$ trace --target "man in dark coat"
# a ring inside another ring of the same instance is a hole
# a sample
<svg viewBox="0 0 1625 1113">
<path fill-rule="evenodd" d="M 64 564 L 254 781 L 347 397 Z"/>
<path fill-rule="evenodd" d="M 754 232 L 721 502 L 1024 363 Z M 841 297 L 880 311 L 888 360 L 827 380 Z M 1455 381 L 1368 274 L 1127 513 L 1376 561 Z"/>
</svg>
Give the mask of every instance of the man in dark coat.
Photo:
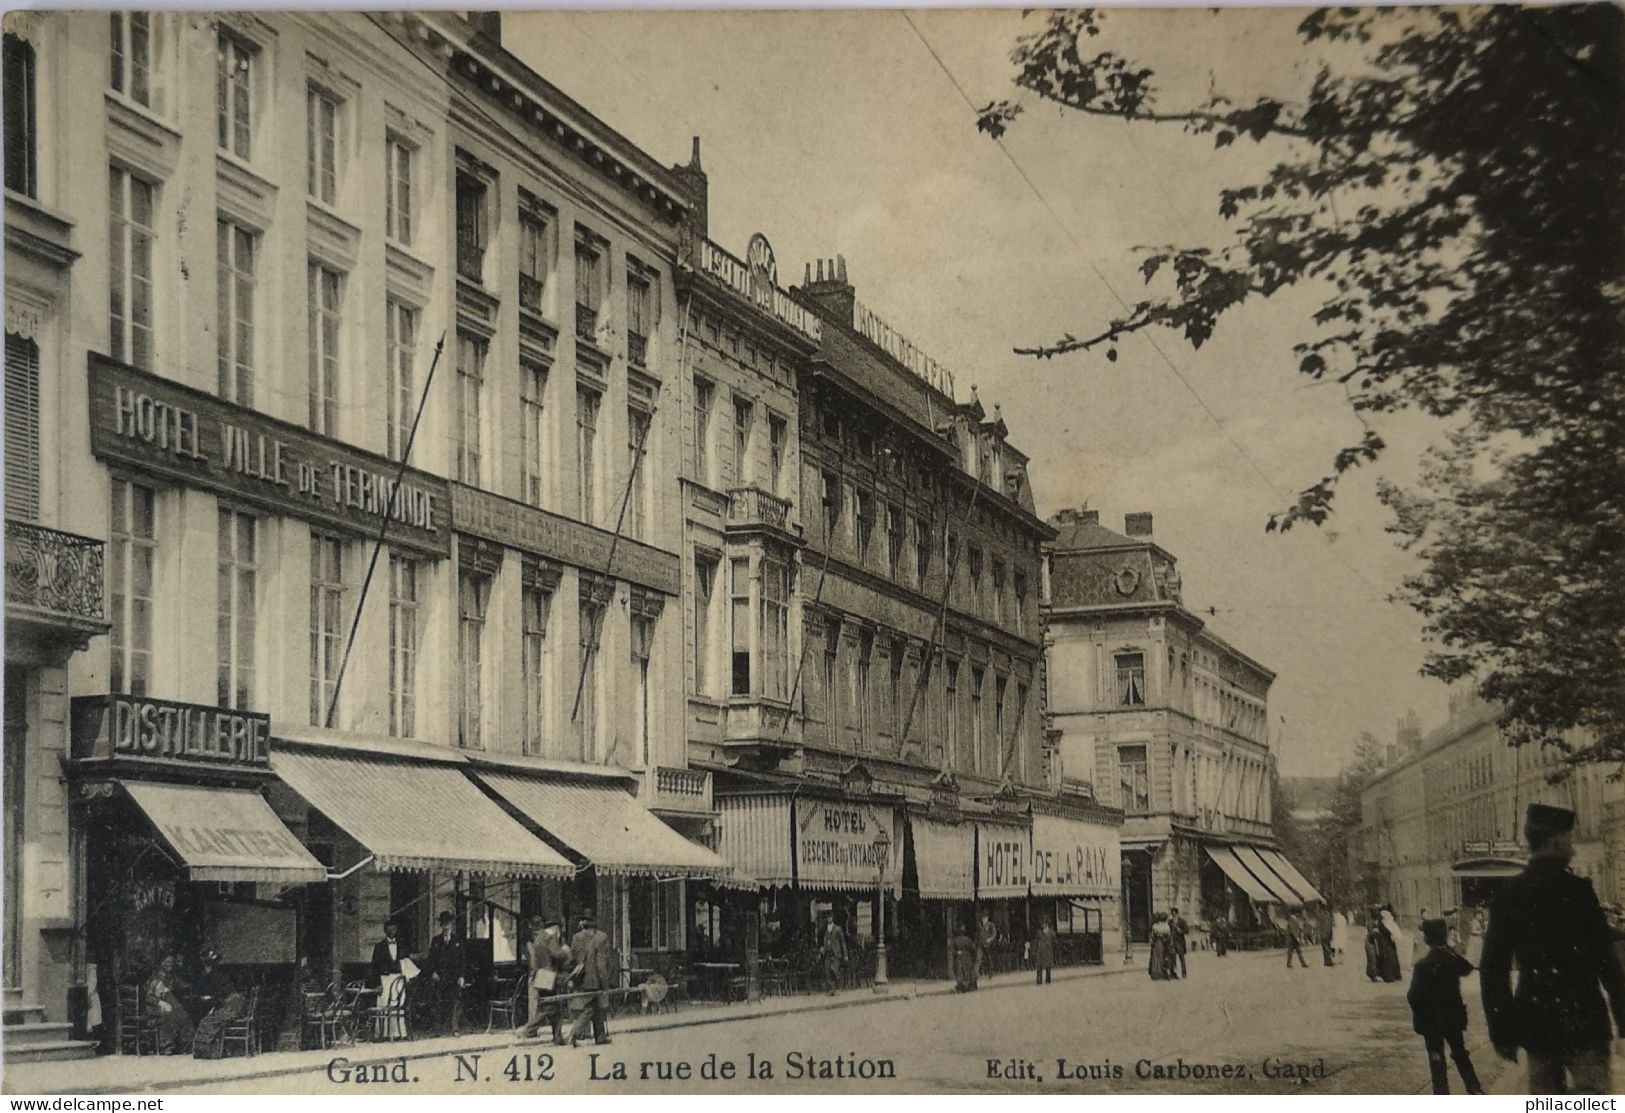
<svg viewBox="0 0 1625 1113">
<path fill-rule="evenodd" d="M 562 941 L 563 925 L 558 915 L 532 916 L 529 921 L 531 936 L 526 948 L 528 998 L 529 1006 L 524 1034 L 527 1038 L 537 1036 L 545 1023 L 551 1026 L 553 1043 L 560 1046 L 566 1042 L 562 1032 L 562 1010 L 560 1004 L 548 1000 L 564 991 L 563 983 L 570 964 L 571 952 Z"/>
<path fill-rule="evenodd" d="M 378 981 L 385 975 L 397 975 L 401 973 L 401 959 L 409 957 L 404 947 L 398 939 L 398 922 L 392 918 L 384 925 L 384 938 L 375 944 L 371 960 L 370 971 L 372 980 Z"/>
<path fill-rule="evenodd" d="M 1526 813 L 1525 832 L 1532 858 L 1520 874 L 1508 881 L 1493 901 L 1481 959 L 1481 984 L 1491 1043 L 1504 1059 L 1515 1061 L 1519 1046 L 1528 1054 L 1528 1093 L 1613 1093 L 1610 1045 L 1617 1025 L 1625 1031 L 1625 975 L 1610 942 L 1606 919 L 1590 882 L 1569 872 L 1575 812 L 1533 803 Z M 1515 961 L 1520 972 L 1515 992 L 1510 985 L 1510 969 Z"/>
<path fill-rule="evenodd" d="M 1329 904 L 1321 903 L 1318 915 L 1318 931 L 1324 966 L 1334 966 L 1334 932 L 1336 927 L 1335 916 Z"/>
<path fill-rule="evenodd" d="M 1415 964 L 1407 998 L 1413 1013 L 1413 1030 L 1424 1038 L 1434 1094 L 1449 1094 L 1448 1072 L 1445 1062 L 1445 1048 L 1447 1044 L 1468 1095 L 1483 1093 L 1464 1041 L 1467 1015 L 1460 989 L 1460 981 L 1474 970 L 1471 964 L 1448 946 L 1448 925 L 1444 919 L 1429 919 L 1422 922 L 1422 935 L 1430 950 Z"/>
<path fill-rule="evenodd" d="M 1305 921 L 1299 912 L 1295 911 L 1289 915 L 1286 929 L 1287 967 L 1292 969 L 1293 957 L 1296 956 L 1301 968 L 1307 968 L 1307 963 L 1302 951 L 1302 942 L 1306 933 Z"/>
<path fill-rule="evenodd" d="M 1170 936 L 1170 943 L 1172 950 L 1172 959 L 1177 962 L 1179 978 L 1184 979 L 1188 977 L 1187 966 L 1188 938 L 1189 924 L 1180 914 L 1178 908 L 1170 908 L 1169 920 Z"/>
<path fill-rule="evenodd" d="M 1032 953 L 1037 984 L 1050 984 L 1055 958 L 1057 937 L 1055 929 L 1048 920 L 1043 920 L 1032 943 Z"/>
<path fill-rule="evenodd" d="M 607 1029 L 608 993 L 613 981 L 611 942 L 608 935 L 597 928 L 595 915 L 587 913 L 579 917 L 581 926 L 569 946 L 576 963 L 573 987 L 574 992 L 592 992 L 593 996 L 587 1000 L 585 1008 L 577 1015 L 568 1038 L 573 1046 L 590 1022 L 595 1044 L 607 1044 L 611 1042 Z"/>
<path fill-rule="evenodd" d="M 466 955 L 463 942 L 455 935 L 455 917 L 451 911 L 442 911 L 438 918 L 439 932 L 431 942 L 425 966 L 434 992 L 438 1025 L 455 1036 L 459 1034 L 462 1017 L 463 993 L 466 982 Z"/>
</svg>

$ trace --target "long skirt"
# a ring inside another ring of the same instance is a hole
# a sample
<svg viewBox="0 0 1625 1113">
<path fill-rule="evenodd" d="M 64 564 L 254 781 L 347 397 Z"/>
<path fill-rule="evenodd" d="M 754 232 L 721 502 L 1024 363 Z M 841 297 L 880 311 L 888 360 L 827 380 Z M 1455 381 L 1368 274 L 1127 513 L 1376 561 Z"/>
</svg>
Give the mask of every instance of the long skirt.
<svg viewBox="0 0 1625 1113">
<path fill-rule="evenodd" d="M 1166 980 L 1169 976 L 1169 960 L 1171 953 L 1168 940 L 1164 937 L 1157 935 L 1153 935 L 1149 949 L 1148 974 L 1152 980 Z"/>
</svg>

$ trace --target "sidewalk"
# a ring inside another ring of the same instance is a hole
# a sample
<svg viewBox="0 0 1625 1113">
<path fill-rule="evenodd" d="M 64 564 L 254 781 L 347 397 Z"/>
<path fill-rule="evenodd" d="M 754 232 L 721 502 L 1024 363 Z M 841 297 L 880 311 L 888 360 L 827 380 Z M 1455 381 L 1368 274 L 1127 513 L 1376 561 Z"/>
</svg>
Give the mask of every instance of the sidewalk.
<svg viewBox="0 0 1625 1113">
<path fill-rule="evenodd" d="M 193 1083 L 259 1080 L 319 1069 L 340 1055 L 355 1064 L 431 1058 L 450 1054 L 492 1051 L 508 1048 L 550 1046 L 541 1040 L 519 1040 L 510 1029 L 381 1044 L 364 1043 L 337 1049 L 269 1052 L 250 1058 L 198 1060 L 183 1056 L 108 1056 L 74 1061 L 6 1064 L 0 1086 L 4 1094 L 77 1094 L 163 1092 Z M 692 1004 L 674 1012 L 635 1014 L 611 1018 L 613 1036 L 871 1005 L 954 993 L 951 980 L 894 980 L 883 995 L 865 987 L 830 995 L 813 994 L 764 998 L 755 1002 Z M 1141 970 L 1140 964 L 1124 965 L 1118 955 L 1108 955 L 1104 965 L 1057 968 L 1053 977 L 1059 982 Z M 1033 984 L 1031 970 L 983 977 L 982 991 Z"/>
</svg>

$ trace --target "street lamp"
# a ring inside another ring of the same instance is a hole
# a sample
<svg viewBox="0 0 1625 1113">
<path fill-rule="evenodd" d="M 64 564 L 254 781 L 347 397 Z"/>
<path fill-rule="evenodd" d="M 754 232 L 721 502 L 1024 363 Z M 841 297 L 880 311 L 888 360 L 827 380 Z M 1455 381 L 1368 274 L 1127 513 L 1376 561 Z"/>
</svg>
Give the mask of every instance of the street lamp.
<svg viewBox="0 0 1625 1113">
<path fill-rule="evenodd" d="M 885 932 L 885 871 L 891 839 L 888 831 L 883 827 L 878 830 L 873 843 L 879 876 L 877 903 L 877 926 L 876 971 L 873 986 L 874 993 L 887 993 L 887 962 Z"/>
</svg>

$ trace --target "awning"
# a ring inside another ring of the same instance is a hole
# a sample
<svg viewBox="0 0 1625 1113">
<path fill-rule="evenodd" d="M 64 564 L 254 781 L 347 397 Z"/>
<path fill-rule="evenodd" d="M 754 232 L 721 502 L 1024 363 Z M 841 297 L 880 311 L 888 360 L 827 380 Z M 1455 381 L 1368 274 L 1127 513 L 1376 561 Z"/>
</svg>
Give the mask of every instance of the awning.
<svg viewBox="0 0 1625 1113">
<path fill-rule="evenodd" d="M 801 796 L 794 801 L 796 884 L 805 889 L 848 891 L 874 891 L 882 882 L 887 890 L 900 897 L 903 849 L 893 805 L 841 798 L 824 799 Z M 889 843 L 882 877 L 875 842 L 883 830 Z"/>
<path fill-rule="evenodd" d="M 265 882 L 288 884 L 326 881 L 326 870 L 290 832 L 259 793 L 251 790 L 174 784 L 128 779 L 119 782 L 186 866 L 191 880 L 222 882 Z"/>
<path fill-rule="evenodd" d="M 725 862 L 713 852 L 683 837 L 640 805 L 630 793 L 611 785 L 482 771 L 475 775 L 544 832 L 587 860 L 599 874 L 665 877 L 721 877 L 732 872 Z"/>
<path fill-rule="evenodd" d="M 971 823 L 950 824 L 911 814 L 908 819 L 910 837 L 914 851 L 920 896 L 927 899 L 970 900 L 974 895 L 975 830 Z"/>
<path fill-rule="evenodd" d="M 292 789 L 370 852 L 375 869 L 464 871 L 497 876 L 570 877 L 575 871 L 569 862 L 510 817 L 464 774 L 462 763 L 388 760 L 352 752 L 321 754 L 273 746 L 271 769 Z"/>
<path fill-rule="evenodd" d="M 716 805 L 720 814 L 718 848 L 719 856 L 738 873 L 754 878 L 764 887 L 788 887 L 794 883 L 794 870 L 791 855 L 791 799 L 787 793 L 716 797 Z"/>
<path fill-rule="evenodd" d="M 1456 862 L 1452 867 L 1452 872 L 1456 877 L 1471 878 L 1509 878 L 1520 874 L 1527 864 L 1519 859 L 1504 857 L 1474 857 Z"/>
<path fill-rule="evenodd" d="M 1231 847 L 1232 851 L 1238 858 L 1258 879 L 1267 888 L 1275 895 L 1274 899 L 1285 905 L 1292 906 L 1302 905 L 1305 899 L 1272 868 L 1257 849 L 1249 846 L 1239 845 Z"/>
<path fill-rule="evenodd" d="M 981 899 L 998 899 L 1027 896 L 1030 882 L 1031 835 L 1028 828 L 1012 824 L 978 821 L 976 825 L 977 837 L 977 897 Z"/>
<path fill-rule="evenodd" d="M 1258 852 L 1292 888 L 1302 895 L 1309 902 L 1324 902 L 1324 898 L 1307 878 L 1290 861 L 1285 855 L 1280 852 L 1261 848 Z"/>
<path fill-rule="evenodd" d="M 1062 816 L 1035 813 L 1033 817 L 1031 885 L 1033 895 L 1043 897 L 1063 897 L 1078 896 L 1113 897 L 1119 894 L 1120 855 L 1116 828 L 1104 823 L 1094 823 Z"/>
<path fill-rule="evenodd" d="M 1214 861 L 1230 880 L 1234 883 L 1252 900 L 1264 903 L 1273 903 L 1280 899 L 1270 889 L 1263 885 L 1237 857 L 1230 847 L 1209 845 L 1205 849 L 1209 857 Z"/>
</svg>

